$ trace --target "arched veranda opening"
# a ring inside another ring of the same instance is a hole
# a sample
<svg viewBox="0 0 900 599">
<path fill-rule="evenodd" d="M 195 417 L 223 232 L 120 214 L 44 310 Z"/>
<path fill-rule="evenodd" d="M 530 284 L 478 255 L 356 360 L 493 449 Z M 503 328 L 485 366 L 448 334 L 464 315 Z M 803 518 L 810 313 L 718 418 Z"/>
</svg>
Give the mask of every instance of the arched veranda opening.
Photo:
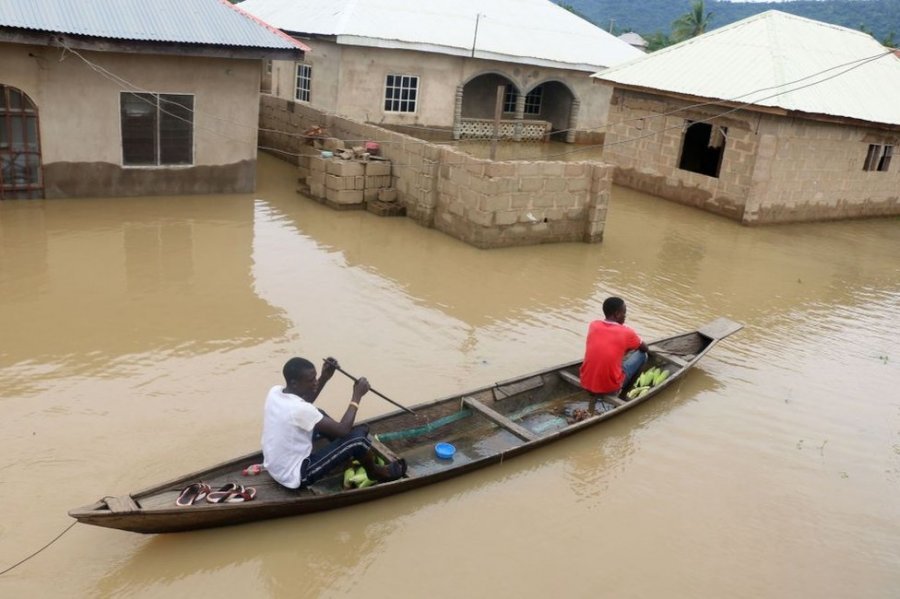
<svg viewBox="0 0 900 599">
<path fill-rule="evenodd" d="M 572 131 L 577 110 L 577 99 L 566 85 L 557 81 L 544 82 L 524 93 L 508 78 L 498 73 L 487 73 L 473 78 L 458 90 L 454 134 L 454 139 L 488 139 L 494 135 L 494 119 L 497 102 L 498 87 L 504 87 L 499 131 L 499 138 L 517 140 L 540 140 L 556 138 L 560 141 L 574 141 Z"/>
</svg>

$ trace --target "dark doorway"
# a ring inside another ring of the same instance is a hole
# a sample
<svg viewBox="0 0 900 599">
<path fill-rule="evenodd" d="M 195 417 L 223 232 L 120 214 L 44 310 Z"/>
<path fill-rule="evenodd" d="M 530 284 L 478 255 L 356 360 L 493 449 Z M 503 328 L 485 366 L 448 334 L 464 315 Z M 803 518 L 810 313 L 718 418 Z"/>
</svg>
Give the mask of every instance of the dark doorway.
<svg viewBox="0 0 900 599">
<path fill-rule="evenodd" d="M 464 85 L 463 91 L 462 118 L 469 118 L 493 119 L 496 106 L 497 88 L 502 85 L 508 86 L 504 104 L 512 93 L 517 95 L 518 91 L 508 78 L 493 73 L 488 73 L 474 78 Z M 514 110 L 515 97 L 513 96 L 512 105 Z"/>
<path fill-rule="evenodd" d="M 0 84 L 0 199 L 27 199 L 43 197 L 43 188 L 37 108 L 24 92 L 12 87 Z"/>
<path fill-rule="evenodd" d="M 679 169 L 686 170 L 718 178 L 719 174 L 727 136 L 727 128 L 700 122 L 686 121 L 687 127 L 684 134 Z"/>
</svg>

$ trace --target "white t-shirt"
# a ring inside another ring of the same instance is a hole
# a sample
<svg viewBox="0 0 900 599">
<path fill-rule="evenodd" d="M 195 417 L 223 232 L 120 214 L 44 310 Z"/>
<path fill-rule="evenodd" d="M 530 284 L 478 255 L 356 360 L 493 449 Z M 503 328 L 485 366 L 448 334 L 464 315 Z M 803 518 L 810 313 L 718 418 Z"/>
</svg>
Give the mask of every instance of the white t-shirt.
<svg viewBox="0 0 900 599">
<path fill-rule="evenodd" d="M 264 466 L 273 479 L 288 488 L 299 488 L 301 480 L 301 468 L 303 461 L 311 454 L 313 429 L 323 416 L 314 406 L 296 395 L 284 392 L 282 386 L 275 386 L 270 389 L 265 403 L 263 429 L 261 442 L 264 458 Z"/>
</svg>

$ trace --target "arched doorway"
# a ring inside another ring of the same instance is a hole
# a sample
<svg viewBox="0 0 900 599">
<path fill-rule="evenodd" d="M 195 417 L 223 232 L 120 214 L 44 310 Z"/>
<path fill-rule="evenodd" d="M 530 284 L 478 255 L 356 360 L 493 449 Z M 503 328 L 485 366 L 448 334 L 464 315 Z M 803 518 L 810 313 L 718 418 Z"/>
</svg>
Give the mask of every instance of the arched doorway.
<svg viewBox="0 0 900 599">
<path fill-rule="evenodd" d="M 0 84 L 0 199 L 22 199 L 43 198 L 43 191 L 38 114 L 37 107 L 24 92 L 16 88 Z"/>
<path fill-rule="evenodd" d="M 512 137 L 512 123 L 504 121 L 513 118 L 515 110 L 515 99 L 518 94 L 518 88 L 510 79 L 499 73 L 486 73 L 477 76 L 457 88 L 457 103 L 454 121 L 454 138 L 481 138 L 486 139 L 493 136 L 494 126 L 494 114 L 496 110 L 498 87 L 504 88 L 503 110 L 501 128 L 501 137 Z"/>
<path fill-rule="evenodd" d="M 537 118 L 551 122 L 550 138 L 555 140 L 562 141 L 571 141 L 568 132 L 574 128 L 577 102 L 574 95 L 566 85 L 557 81 L 547 81 L 531 89 L 526 96 L 525 111 L 525 118 Z"/>
</svg>

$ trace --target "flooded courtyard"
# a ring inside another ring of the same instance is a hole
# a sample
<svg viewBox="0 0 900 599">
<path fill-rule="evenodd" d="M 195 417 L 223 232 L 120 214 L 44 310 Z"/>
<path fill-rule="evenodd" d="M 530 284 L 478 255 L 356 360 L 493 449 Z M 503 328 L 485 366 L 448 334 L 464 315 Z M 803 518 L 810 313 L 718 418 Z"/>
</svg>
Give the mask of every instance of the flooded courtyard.
<svg viewBox="0 0 900 599">
<path fill-rule="evenodd" d="M 603 243 L 551 245 L 484 251 L 402 218 L 380 218 L 363 211 L 337 212 L 296 194 L 292 167 L 261 154 L 257 193 L 244 195 L 0 202 L 0 506 L 0 570 L 39 549 L 72 522 L 65 512 L 107 495 L 122 495 L 258 448 L 264 396 L 289 356 L 337 357 L 344 368 L 400 403 L 411 405 L 582 357 L 584 333 L 608 294 L 626 298 L 630 323 L 647 341 L 685 331 L 722 316 L 744 323 L 746 328 L 717 345 L 678 385 L 650 402 L 547 448 L 450 481 L 380 501 L 319 514 L 185 534 L 149 536 L 77 525 L 39 555 L 0 578 L 0 596 L 165 597 L 226 593 L 254 597 L 485 597 L 896 597 L 900 580 L 900 221 L 893 219 L 753 228 L 627 189 L 614 189 Z M 335 377 L 318 401 L 328 412 L 341 411 L 350 397 L 350 381 Z M 362 418 L 386 412 L 393 407 L 372 394 L 362 400 Z"/>
</svg>

